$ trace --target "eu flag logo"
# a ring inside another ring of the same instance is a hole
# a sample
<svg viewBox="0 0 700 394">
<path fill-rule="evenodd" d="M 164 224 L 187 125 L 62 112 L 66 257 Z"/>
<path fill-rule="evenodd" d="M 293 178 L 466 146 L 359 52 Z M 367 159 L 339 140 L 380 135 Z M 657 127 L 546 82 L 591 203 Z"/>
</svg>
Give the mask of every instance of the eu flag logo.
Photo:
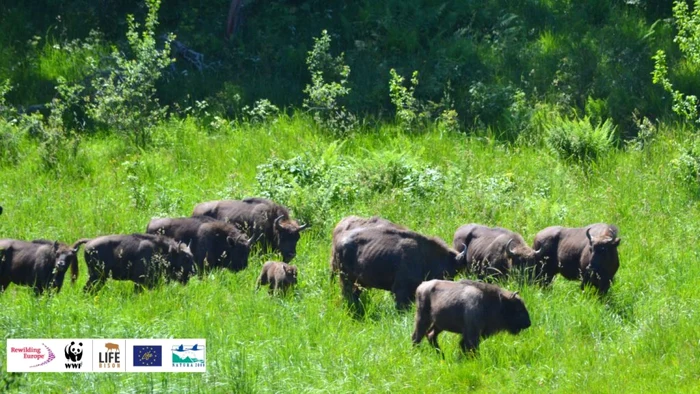
<svg viewBox="0 0 700 394">
<path fill-rule="evenodd" d="M 162 346 L 138 346 L 134 346 L 133 364 L 135 367 L 162 366 Z"/>
</svg>

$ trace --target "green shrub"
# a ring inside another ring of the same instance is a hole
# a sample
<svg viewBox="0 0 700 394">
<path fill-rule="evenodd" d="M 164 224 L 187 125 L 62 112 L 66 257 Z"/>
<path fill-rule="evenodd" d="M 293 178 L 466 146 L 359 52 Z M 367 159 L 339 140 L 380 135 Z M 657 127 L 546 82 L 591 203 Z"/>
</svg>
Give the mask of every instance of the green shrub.
<svg viewBox="0 0 700 394">
<path fill-rule="evenodd" d="M 674 174 L 679 181 L 689 186 L 696 186 L 700 185 L 700 138 L 696 136 L 692 136 L 681 143 L 676 143 L 678 154 L 678 156 L 670 162 Z"/>
<path fill-rule="evenodd" d="M 615 127 L 609 119 L 604 122 L 593 125 L 588 117 L 569 119 L 559 117 L 550 125 L 546 138 L 546 143 L 553 153 L 562 159 L 583 162 L 594 160 L 608 151 L 612 148 L 615 134 Z"/>
<path fill-rule="evenodd" d="M 308 52 L 307 61 L 308 69 L 311 75 L 311 84 L 305 87 L 304 92 L 308 97 L 303 100 L 303 107 L 312 113 L 316 124 L 339 135 L 346 134 L 357 126 L 357 118 L 337 101 L 349 94 L 348 79 L 350 72 L 350 67 L 344 63 L 344 52 L 334 58 L 330 53 L 331 38 L 327 31 L 323 30 L 321 36 L 314 39 L 314 45 L 312 50 Z"/>
<path fill-rule="evenodd" d="M 685 1 L 674 1 L 673 12 L 678 31 L 674 40 L 678 45 L 686 63 L 686 67 L 697 68 L 700 64 L 700 0 L 695 0 L 692 13 Z M 669 71 L 666 62 L 666 55 L 664 50 L 658 50 L 653 57 L 655 64 L 652 81 L 662 86 L 666 91 L 672 95 L 673 103 L 672 108 L 674 112 L 686 120 L 695 123 L 700 123 L 698 115 L 698 96 L 687 94 L 675 89 L 669 78 Z"/>
<path fill-rule="evenodd" d="M 170 44 L 175 36 L 169 35 L 165 40 L 163 49 L 157 49 L 155 31 L 160 0 L 145 0 L 148 9 L 143 32 L 138 31 L 140 26 L 131 14 L 127 16 L 128 30 L 126 35 L 133 56 L 131 60 L 115 48 L 112 53 L 112 63 L 107 65 L 109 71 L 105 74 L 100 68 L 104 65 L 92 58 L 93 77 L 91 83 L 94 90 L 93 97 L 86 98 L 86 109 L 89 116 L 105 127 L 123 135 L 137 146 L 144 147 L 149 143 L 152 127 L 166 116 L 167 107 L 161 106 L 156 96 L 156 82 L 161 76 L 162 70 L 174 61 L 170 57 Z"/>
</svg>

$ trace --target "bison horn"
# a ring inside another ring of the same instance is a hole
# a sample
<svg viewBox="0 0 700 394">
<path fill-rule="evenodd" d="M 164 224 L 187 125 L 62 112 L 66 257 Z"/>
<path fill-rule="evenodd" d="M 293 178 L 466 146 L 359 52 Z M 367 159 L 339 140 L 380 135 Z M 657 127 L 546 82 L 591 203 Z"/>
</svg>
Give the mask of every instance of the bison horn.
<svg viewBox="0 0 700 394">
<path fill-rule="evenodd" d="M 520 292 L 516 291 L 512 294 L 511 298 L 515 298 L 519 293 Z"/>
<path fill-rule="evenodd" d="M 511 238 L 506 245 L 506 249 L 509 256 L 513 256 L 515 254 L 514 249 L 513 251 L 510 247 L 510 245 L 513 241 L 513 238 Z"/>
<path fill-rule="evenodd" d="M 311 227 L 310 224 L 307 223 L 302 225 L 298 228 L 298 232 L 300 232 Z"/>
<path fill-rule="evenodd" d="M 246 245 L 247 246 L 251 246 L 254 241 L 255 237 L 254 235 L 249 238 L 249 239 L 245 241 Z"/>
<path fill-rule="evenodd" d="M 591 244 L 593 243 L 590 233 L 590 229 L 589 227 L 586 231 L 586 235 L 588 239 Z"/>
<path fill-rule="evenodd" d="M 465 257 L 467 249 L 467 245 L 463 243 L 462 244 L 464 247 L 463 251 L 459 253 L 456 257 L 456 260 L 461 260 Z"/>
<path fill-rule="evenodd" d="M 280 226 L 279 225 L 279 221 L 284 218 L 284 215 L 282 215 L 278 217 L 274 220 L 273 225 L 276 227 Z"/>
<path fill-rule="evenodd" d="M 540 248 L 534 251 L 537 256 L 540 256 L 543 250 L 544 249 Z"/>
</svg>

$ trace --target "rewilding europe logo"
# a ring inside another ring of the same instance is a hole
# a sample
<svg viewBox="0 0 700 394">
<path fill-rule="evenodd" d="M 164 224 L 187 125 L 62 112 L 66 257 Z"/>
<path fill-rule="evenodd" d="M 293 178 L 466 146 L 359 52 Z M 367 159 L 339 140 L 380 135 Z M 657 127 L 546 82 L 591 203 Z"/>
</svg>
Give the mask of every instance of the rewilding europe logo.
<svg viewBox="0 0 700 394">
<path fill-rule="evenodd" d="M 23 346 L 25 347 L 12 347 L 8 346 L 9 352 L 10 353 L 16 353 L 23 354 L 23 359 L 42 361 L 42 362 L 29 366 L 30 368 L 34 368 L 39 367 L 45 365 L 49 363 L 55 359 L 55 355 L 48 346 L 42 343 L 41 345 L 47 350 L 45 351 L 39 347 Z M 7 358 L 9 359 L 9 353 Z M 8 365 L 9 368 L 9 362 Z"/>
<path fill-rule="evenodd" d="M 174 368 L 203 368 L 206 366 L 205 355 L 205 346 L 201 344 L 188 345 L 186 344 L 181 344 L 178 346 L 172 346 L 172 362 Z"/>
</svg>

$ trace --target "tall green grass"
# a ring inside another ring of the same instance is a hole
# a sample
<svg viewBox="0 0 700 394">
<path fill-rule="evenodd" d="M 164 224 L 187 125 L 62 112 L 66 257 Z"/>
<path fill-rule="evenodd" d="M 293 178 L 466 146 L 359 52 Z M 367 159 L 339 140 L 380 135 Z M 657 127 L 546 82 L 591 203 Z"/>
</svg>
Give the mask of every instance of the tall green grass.
<svg viewBox="0 0 700 394">
<path fill-rule="evenodd" d="M 70 337 L 122 338 L 206 337 L 209 361 L 206 374 L 18 374 L 18 392 L 318 392 L 694 392 L 698 390 L 698 344 L 700 340 L 698 237 L 700 212 L 695 195 L 676 181 L 669 163 L 675 156 L 676 133 L 665 129 L 644 151 L 611 151 L 585 166 L 557 159 L 547 148 L 505 145 L 456 133 L 403 134 L 398 128 L 386 126 L 351 136 L 340 144 L 318 131 L 308 119 L 281 117 L 270 123 L 222 128 L 217 134 L 199 127 L 196 119 L 172 120 L 156 130 L 156 146 L 145 151 L 126 147 L 121 139 L 99 136 L 84 139 L 77 157 L 49 172 L 43 171 L 38 152 L 23 143 L 19 164 L 0 168 L 0 202 L 6 210 L 0 218 L 0 235 L 16 239 L 53 238 L 68 242 L 104 234 L 143 231 L 151 216 L 187 216 L 198 201 L 259 195 L 267 190 L 257 182 L 258 166 L 302 156 L 310 165 L 327 159 L 336 180 L 355 179 L 357 170 L 385 181 L 393 171 L 432 169 L 443 176 L 442 189 L 424 189 L 399 179 L 382 188 L 358 180 L 353 200 L 318 200 L 323 182 L 300 185 L 284 196 L 295 215 L 314 219 L 312 229 L 302 235 L 295 263 L 299 268 L 299 286 L 287 297 L 269 297 L 266 291 L 254 292 L 255 280 L 264 261 L 277 256 L 253 256 L 249 268 L 239 273 L 217 272 L 184 286 L 173 284 L 135 295 L 131 283 L 111 281 L 94 297 L 82 294 L 86 268 L 81 256 L 81 275 L 76 286 L 66 285 L 59 295 L 35 298 L 29 288 L 11 286 L 0 298 L 0 330 L 6 338 Z M 339 219 L 349 214 L 380 215 L 450 242 L 457 226 L 470 222 L 503 226 L 521 232 L 528 241 L 542 228 L 551 225 L 577 226 L 602 221 L 618 224 L 621 230 L 621 268 L 609 296 L 602 298 L 579 290 L 578 284 L 557 278 L 551 290 L 509 281 L 502 286 L 520 291 L 532 318 L 533 326 L 517 336 L 502 334 L 483 341 L 477 358 L 460 355 L 457 335 L 444 332 L 440 337 L 444 360 L 425 344 L 413 349 L 410 341 L 414 314 L 397 312 L 387 291 L 368 291 L 365 317 L 355 318 L 345 310 L 337 284 L 328 283 L 331 230 Z M 5 341 L 0 342 L 0 354 L 5 354 Z"/>
</svg>

